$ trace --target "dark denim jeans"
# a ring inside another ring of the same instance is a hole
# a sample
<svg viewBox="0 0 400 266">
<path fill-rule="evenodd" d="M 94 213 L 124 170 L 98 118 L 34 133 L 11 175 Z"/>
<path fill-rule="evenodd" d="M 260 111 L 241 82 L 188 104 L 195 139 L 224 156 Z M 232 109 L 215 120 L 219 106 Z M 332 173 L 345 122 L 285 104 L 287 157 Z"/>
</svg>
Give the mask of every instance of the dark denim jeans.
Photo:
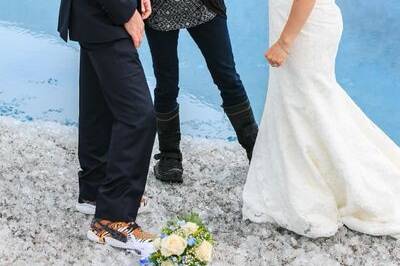
<svg viewBox="0 0 400 266">
<path fill-rule="evenodd" d="M 237 73 L 234 60 L 226 18 L 218 16 L 211 21 L 192 28 L 187 29 L 189 33 L 201 51 L 207 63 L 208 68 L 216 85 L 220 91 L 224 106 L 231 106 L 246 102 L 248 98 L 240 77 Z M 157 113 L 167 113 L 175 110 L 178 104 L 177 99 L 179 91 L 179 73 L 178 50 L 177 52 L 178 42 L 179 30 L 167 31 L 168 32 L 158 31 L 146 25 L 146 33 L 152 55 L 154 71 L 157 83 L 155 90 L 155 108 Z M 193 82 L 196 82 L 195 77 Z"/>
</svg>

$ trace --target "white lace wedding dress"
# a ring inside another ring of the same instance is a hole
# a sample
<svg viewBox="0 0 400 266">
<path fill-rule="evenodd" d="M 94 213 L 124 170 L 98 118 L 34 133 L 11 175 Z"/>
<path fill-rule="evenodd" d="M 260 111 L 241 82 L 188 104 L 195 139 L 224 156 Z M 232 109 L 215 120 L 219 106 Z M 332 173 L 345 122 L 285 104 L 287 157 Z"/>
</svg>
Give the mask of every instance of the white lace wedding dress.
<svg viewBox="0 0 400 266">
<path fill-rule="evenodd" d="M 311 237 L 326 237 L 334 235 L 338 228 L 344 224 L 351 229 L 373 235 L 388 235 L 400 237 L 400 150 L 358 107 L 338 84 L 335 77 L 335 60 L 342 31 L 342 19 L 340 10 L 333 0 L 317 0 L 316 6 L 296 42 L 286 63 L 281 68 L 271 69 L 266 105 L 244 193 L 243 217 L 259 223 L 272 222 L 299 234 Z M 293 0 L 270 0 L 270 39 L 272 43 L 277 40 L 287 20 Z"/>
</svg>

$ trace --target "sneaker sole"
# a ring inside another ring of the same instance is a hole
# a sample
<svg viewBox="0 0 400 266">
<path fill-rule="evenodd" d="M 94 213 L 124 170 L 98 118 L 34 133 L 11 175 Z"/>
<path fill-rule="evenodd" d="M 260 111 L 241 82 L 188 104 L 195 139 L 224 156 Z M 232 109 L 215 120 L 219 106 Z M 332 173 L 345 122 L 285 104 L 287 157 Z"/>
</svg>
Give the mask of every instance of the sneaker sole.
<svg viewBox="0 0 400 266">
<path fill-rule="evenodd" d="M 75 205 L 77 211 L 83 214 L 90 215 L 95 215 L 96 207 L 91 204 L 83 203 L 77 203 L 76 206 Z M 142 214 L 149 213 L 150 211 L 149 204 L 148 202 L 145 206 L 141 206 L 138 211 L 138 214 Z"/>
<path fill-rule="evenodd" d="M 94 205 L 85 203 L 77 203 L 76 205 L 76 209 L 77 211 L 87 215 L 94 215 L 96 210 L 96 207 Z"/>
<path fill-rule="evenodd" d="M 108 245 L 116 248 L 130 250 L 128 251 L 133 251 L 138 255 L 145 257 L 150 256 L 155 250 L 154 245 L 150 242 L 143 242 L 136 240 L 132 240 L 126 243 L 121 241 L 119 241 L 111 237 L 105 237 L 105 242 L 100 241 L 100 238 L 91 230 L 90 229 L 87 233 L 87 237 L 89 240 L 94 242 L 98 244 Z"/>
<path fill-rule="evenodd" d="M 157 179 L 163 182 L 172 183 L 179 183 L 179 184 L 183 183 L 183 177 L 182 179 L 183 171 L 180 169 L 170 169 L 168 172 L 168 174 L 164 174 L 162 175 L 156 170 L 156 166 L 154 169 L 155 176 L 156 178 Z"/>
</svg>

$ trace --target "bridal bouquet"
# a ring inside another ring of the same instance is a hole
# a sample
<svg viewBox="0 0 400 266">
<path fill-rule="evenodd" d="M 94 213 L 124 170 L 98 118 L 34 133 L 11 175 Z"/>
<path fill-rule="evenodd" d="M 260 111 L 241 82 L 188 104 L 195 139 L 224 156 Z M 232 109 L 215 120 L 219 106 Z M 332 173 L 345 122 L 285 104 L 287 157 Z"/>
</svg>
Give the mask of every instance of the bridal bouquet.
<svg viewBox="0 0 400 266">
<path fill-rule="evenodd" d="M 169 221 L 166 226 L 162 229 L 160 237 L 153 242 L 156 251 L 147 258 L 140 259 L 140 266 L 205 266 L 211 261 L 213 248 L 213 237 L 200 218 L 197 214 L 191 214 L 186 216 Z"/>
</svg>

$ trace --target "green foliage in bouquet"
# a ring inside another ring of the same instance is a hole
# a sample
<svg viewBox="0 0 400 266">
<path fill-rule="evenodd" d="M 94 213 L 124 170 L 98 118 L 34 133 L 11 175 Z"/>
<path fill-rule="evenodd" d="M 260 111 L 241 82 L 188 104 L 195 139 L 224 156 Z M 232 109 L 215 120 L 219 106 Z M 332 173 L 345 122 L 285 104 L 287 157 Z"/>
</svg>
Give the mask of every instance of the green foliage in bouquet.
<svg viewBox="0 0 400 266">
<path fill-rule="evenodd" d="M 183 216 L 182 216 L 168 222 L 166 226 L 162 228 L 160 237 L 154 241 L 154 246 L 156 250 L 149 258 L 145 258 L 141 260 L 141 266 L 206 266 L 211 260 L 214 241 L 212 235 L 204 224 L 199 215 L 193 213 Z"/>
</svg>

